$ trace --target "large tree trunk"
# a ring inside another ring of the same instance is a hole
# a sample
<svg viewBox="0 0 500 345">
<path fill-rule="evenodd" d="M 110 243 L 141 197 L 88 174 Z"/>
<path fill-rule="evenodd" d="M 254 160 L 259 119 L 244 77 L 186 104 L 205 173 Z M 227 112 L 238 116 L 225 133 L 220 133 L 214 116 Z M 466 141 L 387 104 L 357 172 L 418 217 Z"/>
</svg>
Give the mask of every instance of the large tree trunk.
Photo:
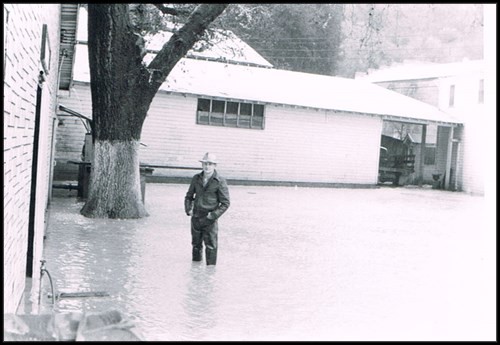
<svg viewBox="0 0 500 345">
<path fill-rule="evenodd" d="M 88 200 L 80 212 L 85 216 L 95 218 L 139 218 L 147 215 L 141 196 L 138 150 L 142 126 L 150 104 L 154 95 L 147 85 L 148 76 L 145 68 L 141 63 L 140 48 L 137 43 L 137 37 L 131 30 L 128 14 L 128 6 L 124 4 L 105 5 L 99 4 L 89 4 L 89 59 L 91 78 L 94 153 L 91 169 Z"/>
<path fill-rule="evenodd" d="M 140 218 L 148 215 L 142 201 L 140 186 L 140 178 L 138 154 L 139 141 L 104 141 L 96 140 L 94 148 L 94 158 L 92 164 L 92 170 L 90 179 L 89 199 L 80 212 L 87 217 L 105 218 Z M 104 193 L 98 191 L 105 191 Z"/>
</svg>

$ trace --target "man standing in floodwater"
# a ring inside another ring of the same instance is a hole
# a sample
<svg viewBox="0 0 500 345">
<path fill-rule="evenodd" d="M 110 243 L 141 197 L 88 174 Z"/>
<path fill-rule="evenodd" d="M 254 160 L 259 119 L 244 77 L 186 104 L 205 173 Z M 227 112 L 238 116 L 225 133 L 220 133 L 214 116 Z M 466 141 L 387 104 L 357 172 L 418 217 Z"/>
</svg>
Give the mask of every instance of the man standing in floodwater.
<svg viewBox="0 0 500 345">
<path fill-rule="evenodd" d="M 191 216 L 192 254 L 192 261 L 202 261 L 203 243 L 205 244 L 206 261 L 207 265 L 215 265 L 217 258 L 218 218 L 230 207 L 230 199 L 228 187 L 225 179 L 217 173 L 216 169 L 217 161 L 215 155 L 207 152 L 201 161 L 203 171 L 193 176 L 184 202 L 186 215 Z"/>
</svg>

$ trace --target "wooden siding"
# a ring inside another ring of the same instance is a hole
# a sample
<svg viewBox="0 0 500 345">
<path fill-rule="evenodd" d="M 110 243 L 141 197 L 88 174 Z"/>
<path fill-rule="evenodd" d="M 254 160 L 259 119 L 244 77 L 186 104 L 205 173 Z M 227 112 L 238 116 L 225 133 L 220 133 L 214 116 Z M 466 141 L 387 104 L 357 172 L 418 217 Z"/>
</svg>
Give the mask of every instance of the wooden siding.
<svg viewBox="0 0 500 345">
<path fill-rule="evenodd" d="M 143 128 L 142 141 L 149 146 L 141 148 L 141 162 L 160 165 L 199 166 L 199 160 L 205 151 L 215 152 L 219 159 L 218 170 L 230 179 L 265 181 L 285 181 L 331 183 L 375 184 L 377 180 L 379 146 L 382 123 L 381 118 L 359 115 L 345 114 L 273 105 L 265 105 L 265 130 L 258 130 L 200 125 L 196 125 L 196 112 L 197 98 L 188 96 L 170 95 L 161 92 L 154 100 Z M 193 171 L 162 170 L 156 169 L 154 174 L 169 176 L 191 176 Z"/>
<path fill-rule="evenodd" d="M 58 121 L 56 137 L 56 152 L 55 154 L 56 166 L 54 170 L 54 180 L 59 181 L 76 181 L 78 174 L 78 166 L 67 161 L 80 161 L 85 138 L 86 129 L 81 119 L 58 109 L 57 114 Z M 72 87 L 70 92 L 60 91 L 59 103 L 87 117 L 92 118 L 91 96 L 90 87 L 87 85 L 77 84 Z"/>
<path fill-rule="evenodd" d="M 46 218 L 45 211 L 47 207 L 51 166 L 51 146 L 55 103 L 57 90 L 59 43 L 59 4 L 4 4 L 4 13 L 8 11 L 8 22 L 4 24 L 5 45 L 4 94 L 4 253 L 4 313 L 15 313 L 22 298 L 25 287 L 32 170 L 34 142 L 35 118 L 38 76 L 40 69 L 40 52 L 43 24 L 47 24 L 47 32 L 51 58 L 47 60 L 50 69 L 43 86 L 38 157 L 36 199 L 34 227 L 35 235 L 34 239 L 32 291 L 37 292 L 39 273 L 39 261 L 42 255 Z"/>
</svg>

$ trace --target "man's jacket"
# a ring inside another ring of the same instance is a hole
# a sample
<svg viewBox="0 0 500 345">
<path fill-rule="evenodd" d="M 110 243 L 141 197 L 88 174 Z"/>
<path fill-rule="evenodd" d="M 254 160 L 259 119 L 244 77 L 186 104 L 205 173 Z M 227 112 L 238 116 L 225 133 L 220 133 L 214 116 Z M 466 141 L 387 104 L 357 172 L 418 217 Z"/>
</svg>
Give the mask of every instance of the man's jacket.
<svg viewBox="0 0 500 345">
<path fill-rule="evenodd" d="M 230 199 L 229 192 L 226 180 L 215 171 L 204 188 L 203 184 L 203 172 L 200 173 L 193 176 L 187 193 L 185 197 L 185 212 L 188 213 L 192 210 L 195 212 L 211 212 L 215 219 L 219 218 L 230 206 Z"/>
</svg>

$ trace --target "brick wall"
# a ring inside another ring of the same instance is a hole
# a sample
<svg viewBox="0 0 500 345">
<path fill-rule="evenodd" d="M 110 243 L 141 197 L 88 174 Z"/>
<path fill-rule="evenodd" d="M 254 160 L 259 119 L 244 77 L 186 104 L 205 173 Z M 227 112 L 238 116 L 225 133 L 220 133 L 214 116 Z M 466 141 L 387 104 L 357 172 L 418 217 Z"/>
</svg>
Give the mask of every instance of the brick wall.
<svg viewBox="0 0 500 345">
<path fill-rule="evenodd" d="M 36 210 L 35 215 L 34 261 L 37 265 L 42 256 L 43 238 L 45 227 L 45 213 L 48 197 L 50 169 L 50 148 L 53 130 L 54 111 L 57 89 L 57 69 L 59 50 L 59 4 L 4 4 L 4 41 L 5 45 L 4 60 L 4 220 L 4 313 L 15 312 L 22 298 L 25 285 L 28 232 L 35 123 L 35 116 L 38 76 L 41 67 L 40 56 L 43 24 L 47 24 L 50 56 L 47 60 L 50 69 L 43 87 L 42 95 L 38 165 Z M 33 282 L 39 278 L 37 266 L 35 264 Z"/>
</svg>

